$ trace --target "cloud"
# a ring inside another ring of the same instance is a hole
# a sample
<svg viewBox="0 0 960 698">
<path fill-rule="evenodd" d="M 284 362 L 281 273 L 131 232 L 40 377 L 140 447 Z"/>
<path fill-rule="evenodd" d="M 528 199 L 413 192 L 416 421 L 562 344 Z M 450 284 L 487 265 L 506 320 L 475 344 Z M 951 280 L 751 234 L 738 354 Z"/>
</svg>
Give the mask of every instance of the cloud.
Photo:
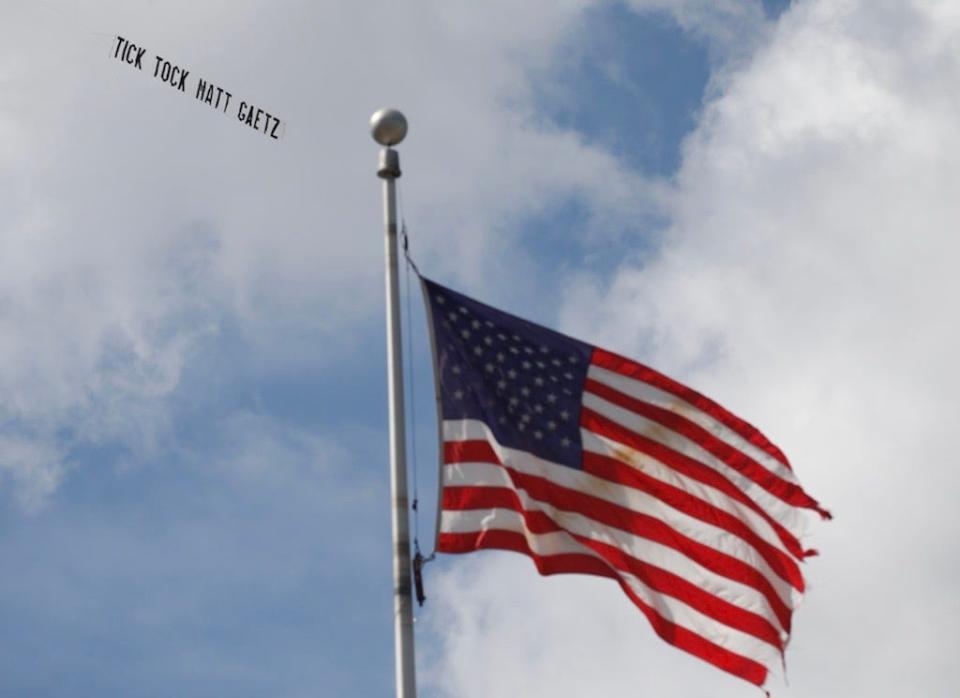
<svg viewBox="0 0 960 698">
<path fill-rule="evenodd" d="M 562 323 L 567 331 L 640 358 L 695 386 L 754 422 L 786 450 L 807 489 L 833 509 L 837 520 L 816 529 L 812 542 L 824 554 L 806 565 L 811 588 L 788 653 L 792 691 L 800 695 L 946 695 L 955 682 L 953 618 L 957 611 L 952 579 L 960 565 L 954 541 L 960 530 L 953 499 L 960 481 L 953 463 L 960 373 L 955 362 L 960 336 L 951 308 L 960 291 L 953 263 L 959 249 L 956 193 L 960 187 L 960 109 L 952 94 L 960 76 L 960 13 L 942 3 L 796 2 L 746 62 L 727 75 L 686 144 L 668 206 L 670 223 L 656 257 L 627 259 L 611 279 L 580 274 L 570 281 Z M 449 695 L 503 694 L 509 684 L 564 697 L 584 694 L 576 682 L 590 676 L 597 696 L 635 690 L 658 695 L 742 695 L 744 687 L 661 645 L 649 631 L 625 650 L 619 640 L 645 622 L 626 605 L 607 600 L 620 592 L 608 583 L 603 599 L 538 578 L 526 560 L 487 559 L 462 568 L 456 559 L 438 581 L 444 640 L 433 668 Z M 582 636 L 604 647 L 569 672 Z M 524 631 L 526 618 L 544 619 L 544 635 Z M 580 606 L 588 606 L 598 618 L 584 620 Z"/>
<path fill-rule="evenodd" d="M 686 31 L 707 43 L 715 58 L 720 62 L 747 57 L 766 34 L 768 29 L 764 8 L 761 2 L 739 2 L 735 0 L 719 0 L 715 2 L 704 2 L 700 0 L 627 0 L 627 5 L 636 12 L 655 12 L 667 14 Z"/>
<path fill-rule="evenodd" d="M 579 2 L 514 4 L 428 3 L 402 9 L 390 3 L 285 4 L 235 3 L 136 5 L 114 2 L 86 7 L 54 2 L 16 8 L 0 31 L 4 102 L 0 109 L 0 180 L 6 193 L 0 224 L 0 436 L 34 445 L 7 456 L 0 471 L 35 504 L 66 475 L 84 468 L 78 453 L 91 446 L 118 446 L 127 462 L 147 459 L 173 444 L 178 405 L 210 388 L 194 367 L 214 363 L 226 374 L 257 365 L 263 377 L 301 367 L 317 368 L 352 356 L 380 319 L 382 240 L 375 146 L 366 131 L 370 113 L 388 103 L 405 109 L 412 126 L 403 154 L 402 200 L 413 227 L 414 249 L 436 274 L 468 284 L 520 277 L 535 285 L 537 260 L 519 236 L 517 224 L 573 196 L 596 218 L 642 210 L 645 184 L 608 153 L 585 144 L 574 134 L 544 127 L 531 115 L 528 73 L 551 58 L 585 6 Z M 149 65 L 160 54 L 199 76 L 269 110 L 287 123 L 283 140 L 274 142 L 153 78 Z M 117 33 L 148 50 L 143 72 L 112 58 Z"/>
<path fill-rule="evenodd" d="M 90 444 L 119 444 L 133 461 L 170 445 L 175 398 L 203 386 L 184 386 L 182 376 L 206 353 L 221 350 L 226 327 L 261 367 L 310 366 L 347 357 L 379 315 L 381 260 L 379 191 L 374 173 L 376 150 L 365 129 L 370 112 L 387 103 L 404 108 L 412 126 L 402 156 L 401 198 L 420 261 L 436 275 L 469 287 L 523 279 L 513 293 L 534 296 L 544 279 L 537 244 L 522 238 L 523 225 L 573 201 L 583 211 L 588 240 L 620 240 L 605 230 L 636 231 L 661 205 L 662 187 L 631 171 L 619 157 L 539 118 L 534 80 L 575 42 L 582 14 L 598 2 L 526 3 L 423 3 L 402 10 L 387 2 L 333 5 L 237 3 L 142 5 L 114 2 L 88 7 L 56 2 L 16 7 L 0 32 L 4 103 L 0 110 L 0 180 L 7 193 L 0 219 L 0 330 L 0 435 L 33 441 L 49 455 L 45 465 L 9 460 L 2 469 L 23 487 L 36 475 L 35 492 L 53 492 L 72 453 Z M 153 78 L 150 65 L 157 54 L 234 93 L 233 100 L 260 104 L 286 122 L 285 138 L 277 143 Z M 726 5 L 705 12 L 695 3 L 654 3 L 645 9 L 671 12 L 679 23 L 712 38 L 738 26 L 743 36 L 756 30 L 759 5 Z M 143 72 L 112 57 L 118 33 L 147 50 Z"/>
</svg>

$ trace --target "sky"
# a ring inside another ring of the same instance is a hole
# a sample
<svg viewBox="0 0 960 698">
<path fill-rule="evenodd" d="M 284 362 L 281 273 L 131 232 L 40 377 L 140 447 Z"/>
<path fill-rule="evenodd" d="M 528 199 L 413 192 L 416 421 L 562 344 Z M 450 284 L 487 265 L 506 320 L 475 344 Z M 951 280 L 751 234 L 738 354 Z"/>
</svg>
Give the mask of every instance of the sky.
<svg viewBox="0 0 960 698">
<path fill-rule="evenodd" d="M 416 262 L 427 276 L 492 304 L 650 364 L 700 390 L 754 423 L 787 453 L 804 487 L 834 513 L 832 522 L 810 521 L 810 544 L 822 553 L 804 565 L 809 587 L 787 654 L 787 677 L 770 680 L 773 696 L 952 696 L 957 684 L 960 471 L 954 465 L 960 389 L 957 256 L 960 224 L 960 5 L 949 0 L 585 0 L 354 2 L 0 0 L 0 659 L 0 696 L 286 696 L 391 695 L 393 677 L 381 195 L 368 116 L 385 105 L 403 109 L 411 126 L 401 151 L 400 207 Z M 662 643 L 611 581 L 570 575 L 544 578 L 519 554 L 487 552 L 438 559 L 426 568 L 427 601 L 416 620 L 419 693 L 427 698 L 498 696 L 753 696 L 757 689 Z M 422 303 L 413 286 L 405 305 L 411 394 L 410 475 L 421 497 L 420 544 L 431 551 L 436 491 L 436 424 Z M 233 93 L 227 114 L 152 76 L 157 54 Z M 238 121 L 233 109 L 242 99 L 283 121 L 277 140 Z M 118 35 L 146 49 L 142 71 L 114 57 Z"/>
</svg>

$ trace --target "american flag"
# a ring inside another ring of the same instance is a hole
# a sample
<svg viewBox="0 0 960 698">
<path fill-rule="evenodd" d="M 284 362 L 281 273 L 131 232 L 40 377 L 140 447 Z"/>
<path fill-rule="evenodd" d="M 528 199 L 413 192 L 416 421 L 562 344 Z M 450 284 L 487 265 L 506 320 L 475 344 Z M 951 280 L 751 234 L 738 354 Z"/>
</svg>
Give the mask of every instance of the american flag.
<svg viewBox="0 0 960 698">
<path fill-rule="evenodd" d="M 541 574 L 584 573 L 614 578 L 663 640 L 748 681 L 762 686 L 770 668 L 780 666 L 791 627 L 791 616 L 805 589 L 799 561 L 815 553 L 800 544 L 805 508 L 830 517 L 800 486 L 784 454 L 755 428 L 695 391 L 643 365 L 501 311 L 424 279 L 437 375 L 442 437 L 442 489 L 437 551 L 459 554 L 480 549 L 502 549 L 528 554 Z"/>
</svg>

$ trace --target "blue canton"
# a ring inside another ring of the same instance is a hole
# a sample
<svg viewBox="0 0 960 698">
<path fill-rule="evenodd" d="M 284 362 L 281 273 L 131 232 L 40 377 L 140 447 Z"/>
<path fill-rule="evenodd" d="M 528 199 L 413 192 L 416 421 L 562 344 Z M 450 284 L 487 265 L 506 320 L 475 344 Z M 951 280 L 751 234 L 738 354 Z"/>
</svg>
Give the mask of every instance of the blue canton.
<svg viewBox="0 0 960 698">
<path fill-rule="evenodd" d="M 582 467 L 582 447 L 579 425 L 582 395 L 593 347 L 584 343 L 481 303 L 424 279 L 424 287 L 430 309 L 443 419 L 474 419 L 485 422 L 501 445 L 529 452 L 540 458 L 578 469 Z"/>
</svg>

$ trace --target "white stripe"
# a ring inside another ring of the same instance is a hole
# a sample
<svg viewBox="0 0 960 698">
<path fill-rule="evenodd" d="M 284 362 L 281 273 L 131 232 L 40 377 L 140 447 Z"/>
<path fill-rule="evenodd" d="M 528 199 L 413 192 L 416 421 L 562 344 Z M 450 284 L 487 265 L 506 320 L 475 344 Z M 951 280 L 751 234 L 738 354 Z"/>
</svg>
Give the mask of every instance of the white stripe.
<svg viewBox="0 0 960 698">
<path fill-rule="evenodd" d="M 638 414 L 614 404 L 592 393 L 586 392 L 582 395 L 584 406 L 628 429 L 665 446 L 676 452 L 693 459 L 720 473 L 765 510 L 769 512 L 788 530 L 798 539 L 804 535 L 805 520 L 800 510 L 775 496 L 688 438 Z"/>
<path fill-rule="evenodd" d="M 496 439 L 485 423 L 479 420 L 469 419 L 464 419 L 460 420 L 444 420 L 442 425 L 443 437 L 444 441 L 456 441 L 485 440 L 496 444 Z"/>
<path fill-rule="evenodd" d="M 490 444 L 501 462 L 525 474 L 543 478 L 562 487 L 577 491 L 652 517 L 664 523 L 682 535 L 736 559 L 754 568 L 767 579 L 787 606 L 793 608 L 799 601 L 801 594 L 774 571 L 753 546 L 725 529 L 712 525 L 690 516 L 641 491 L 619 485 L 577 469 L 540 459 L 524 451 L 508 448 L 499 444 L 483 422 L 476 420 L 444 420 L 444 440 L 485 440 Z"/>
<path fill-rule="evenodd" d="M 512 489 L 516 489 L 507 471 L 498 465 L 486 463 L 477 463 L 465 462 L 463 463 L 446 463 L 443 468 L 443 486 L 502 487 Z"/>
<path fill-rule="evenodd" d="M 783 543 L 769 522 L 752 509 L 723 492 L 696 480 L 689 478 L 648 455 L 607 437 L 597 434 L 585 429 L 581 429 L 581 438 L 584 451 L 606 456 L 632 467 L 646 475 L 679 489 L 712 505 L 736 518 L 765 541 L 793 559 L 793 556 Z"/>
<path fill-rule="evenodd" d="M 504 487 L 515 491 L 523 508 L 529 511 L 541 511 L 562 528 L 584 537 L 614 546 L 634 558 L 679 576 L 705 591 L 734 605 L 765 618 L 787 638 L 778 618 L 764 595 L 755 589 L 713 572 L 670 547 L 603 524 L 581 514 L 559 510 L 552 505 L 535 500 L 525 491 L 513 485 L 508 472 L 498 465 L 478 463 L 464 464 L 449 464 L 445 466 L 444 481 L 446 485 L 468 487 Z M 465 532 L 445 529 L 441 517 L 441 532 Z"/>
<path fill-rule="evenodd" d="M 748 657 L 772 669 L 776 667 L 780 657 L 778 650 L 771 645 L 750 635 L 707 616 L 678 599 L 658 593 L 648 587 L 633 574 L 611 567 L 618 576 L 623 579 L 644 603 L 653 608 L 665 619 L 703 637 L 717 645 L 737 654 Z M 497 530 L 512 531 L 523 535 L 532 551 L 540 556 L 567 554 L 583 554 L 602 560 L 601 556 L 563 532 L 536 534 L 527 531 L 520 513 L 505 509 L 494 509 L 481 511 L 443 512 L 441 520 L 444 530 L 457 533 Z"/>
<path fill-rule="evenodd" d="M 778 459 L 753 444 L 736 432 L 699 409 L 677 396 L 644 382 L 592 364 L 588 370 L 587 377 L 595 380 L 631 397 L 670 411 L 698 425 L 729 445 L 750 457 L 776 476 L 786 481 L 799 484 L 793 471 Z"/>
</svg>

